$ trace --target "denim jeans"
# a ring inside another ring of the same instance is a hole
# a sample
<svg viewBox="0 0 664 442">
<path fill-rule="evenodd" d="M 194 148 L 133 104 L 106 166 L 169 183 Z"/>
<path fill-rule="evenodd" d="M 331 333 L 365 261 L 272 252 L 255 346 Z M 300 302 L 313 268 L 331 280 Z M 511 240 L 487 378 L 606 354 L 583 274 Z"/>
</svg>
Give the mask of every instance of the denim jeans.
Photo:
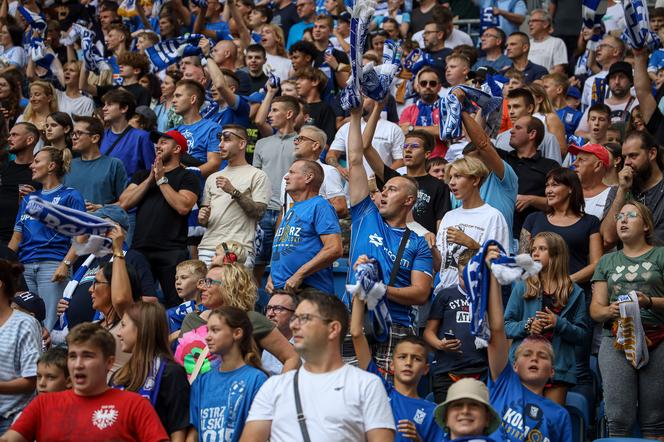
<svg viewBox="0 0 664 442">
<path fill-rule="evenodd" d="M 43 299 L 45 306 L 46 314 L 44 326 L 50 330 L 53 328 L 57 318 L 57 303 L 62 298 L 63 292 L 69 280 L 69 276 L 65 279 L 59 282 L 51 282 L 52 276 L 62 261 L 42 261 L 24 264 L 25 269 L 24 276 L 29 291 L 37 294 Z"/>
<path fill-rule="evenodd" d="M 259 222 L 259 224 L 263 232 L 263 240 L 260 249 L 256 251 L 255 265 L 265 265 L 269 264 L 271 260 L 272 246 L 277 227 L 276 224 L 280 211 L 278 210 L 268 209 Z"/>
</svg>

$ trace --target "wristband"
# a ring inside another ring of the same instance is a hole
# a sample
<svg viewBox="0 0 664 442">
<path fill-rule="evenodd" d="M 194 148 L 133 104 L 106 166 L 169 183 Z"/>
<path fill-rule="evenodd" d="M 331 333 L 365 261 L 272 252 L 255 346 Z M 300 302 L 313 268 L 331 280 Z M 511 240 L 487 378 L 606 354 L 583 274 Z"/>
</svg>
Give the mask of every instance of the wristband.
<svg viewBox="0 0 664 442">
<path fill-rule="evenodd" d="M 651 296 L 647 295 L 646 295 L 649 301 L 649 303 L 647 307 L 643 307 L 648 310 L 652 309 L 653 305 L 653 301 Z"/>
</svg>

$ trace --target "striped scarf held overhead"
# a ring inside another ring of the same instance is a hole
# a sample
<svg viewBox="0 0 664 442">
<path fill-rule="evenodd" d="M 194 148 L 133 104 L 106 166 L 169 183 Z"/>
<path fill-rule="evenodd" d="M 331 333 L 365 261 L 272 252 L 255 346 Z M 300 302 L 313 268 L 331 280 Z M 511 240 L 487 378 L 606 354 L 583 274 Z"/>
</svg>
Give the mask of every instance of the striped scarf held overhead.
<svg viewBox="0 0 664 442">
<path fill-rule="evenodd" d="M 40 14 L 34 12 L 22 6 L 18 6 L 17 10 L 21 15 L 29 26 L 33 29 L 40 32 L 45 30 L 47 26 L 45 21 Z"/>
<path fill-rule="evenodd" d="M 351 68 L 351 74 L 346 87 L 340 92 L 340 106 L 346 111 L 360 106 L 361 100 L 361 86 L 360 81 L 362 77 L 362 61 L 368 35 L 368 28 L 372 17 L 375 11 L 374 7 L 375 3 L 370 0 L 357 0 L 352 7 L 351 11 L 350 30 L 350 48 L 349 57 Z"/>
<path fill-rule="evenodd" d="M 378 66 L 374 66 L 373 61 L 362 67 L 360 83 L 362 93 L 366 96 L 376 101 L 380 102 L 390 93 L 390 89 L 400 68 L 401 48 L 397 42 L 391 40 L 387 40 L 384 45 L 383 58 L 383 63 Z"/>
<path fill-rule="evenodd" d="M 164 70 L 169 66 L 179 62 L 182 58 L 190 56 L 198 55 L 202 52 L 197 45 L 204 36 L 200 34 L 186 34 L 183 36 L 160 42 L 145 50 L 146 54 L 150 61 L 154 71 L 157 72 Z"/>
<path fill-rule="evenodd" d="M 491 93 L 478 89 L 467 86 L 462 85 L 451 88 L 446 97 L 441 98 L 438 104 L 439 120 L 439 135 L 442 140 L 452 140 L 461 137 L 462 133 L 462 119 L 461 115 L 462 111 L 473 113 L 477 111 L 477 107 L 481 108 L 484 116 L 486 118 L 502 106 L 502 91 L 498 96 L 494 96 L 493 92 L 496 87 L 487 86 Z M 456 96 L 451 92 L 458 88 L 463 90 L 467 98 L 461 103 Z"/>
<path fill-rule="evenodd" d="M 653 52 L 661 47 L 661 43 L 659 37 L 650 29 L 648 13 L 647 7 L 642 0 L 623 0 L 622 3 L 626 25 L 626 29 L 622 33 L 621 38 L 626 44 L 632 48 L 637 49 L 647 48 L 649 51 Z"/>
</svg>

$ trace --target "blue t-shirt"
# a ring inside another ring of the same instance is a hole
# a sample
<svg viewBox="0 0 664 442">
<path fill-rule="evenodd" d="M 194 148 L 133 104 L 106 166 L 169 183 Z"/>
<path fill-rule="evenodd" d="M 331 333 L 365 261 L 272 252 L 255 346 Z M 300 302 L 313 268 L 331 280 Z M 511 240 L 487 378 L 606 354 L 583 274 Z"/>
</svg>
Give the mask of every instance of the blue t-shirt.
<svg viewBox="0 0 664 442">
<path fill-rule="evenodd" d="M 481 0 L 479 4 L 480 11 L 486 8 L 490 8 L 494 6 L 512 13 L 523 15 L 525 17 L 528 11 L 525 2 L 522 0 Z M 499 16 L 499 26 L 507 36 L 519 30 L 519 25 L 512 23 L 503 16 Z"/>
<path fill-rule="evenodd" d="M 218 134 L 221 128 L 212 121 L 206 119 L 202 119 L 190 125 L 184 124 L 175 127 L 184 137 L 187 141 L 188 150 L 187 153 L 200 161 L 207 162 L 207 152 L 219 152 L 219 143 Z"/>
<path fill-rule="evenodd" d="M 196 311 L 201 312 L 207 309 L 201 304 L 196 304 L 195 299 L 183 302 L 177 306 L 169 308 L 166 312 L 168 321 L 169 330 L 169 334 L 173 333 L 181 329 L 184 318 L 190 313 Z"/>
<path fill-rule="evenodd" d="M 215 113 L 207 118 L 217 124 L 220 130 L 222 127 L 228 124 L 234 124 L 242 126 L 246 128 L 250 125 L 249 117 L 250 111 L 250 107 L 247 101 L 243 97 L 236 95 L 237 101 L 236 99 L 235 107 L 227 106 L 222 109 L 220 109 Z"/>
<path fill-rule="evenodd" d="M 475 71 L 481 67 L 488 67 L 492 68 L 497 72 L 509 67 L 512 65 L 512 61 L 508 57 L 502 54 L 495 60 L 489 60 L 485 57 L 480 58 L 473 66 L 471 70 Z"/>
<path fill-rule="evenodd" d="M 556 111 L 556 113 L 564 125 L 567 138 L 568 137 L 574 134 L 581 120 L 583 113 L 569 106 L 564 107 Z"/>
<path fill-rule="evenodd" d="M 518 192 L 518 178 L 512 167 L 508 163 L 503 160 L 504 168 L 504 175 L 501 181 L 494 172 L 491 172 L 482 184 L 480 190 L 480 195 L 482 200 L 502 213 L 507 223 L 510 232 L 513 232 L 513 222 L 516 199 Z M 457 208 L 462 206 L 462 202 L 457 200 L 451 193 L 452 208 Z"/>
<path fill-rule="evenodd" d="M 649 59 L 648 66 L 648 71 L 656 73 L 659 69 L 664 68 L 664 49 L 659 49 L 652 53 Z"/>
<path fill-rule="evenodd" d="M 370 197 L 368 195 L 364 200 L 350 208 L 352 222 L 350 256 L 350 263 L 354 264 L 360 255 L 365 255 L 378 261 L 382 270 L 383 282 L 388 285 L 392 270 L 403 234 L 404 229 L 392 227 L 384 221 Z M 412 232 L 405 247 L 393 287 L 409 287 L 411 283 L 411 271 L 417 271 L 423 272 L 430 276 L 432 275 L 432 255 L 427 243 L 423 238 Z M 388 299 L 387 304 L 393 322 L 405 326 L 414 326 L 416 313 L 413 306 L 400 304 Z M 351 271 L 348 278 L 350 284 L 355 284 L 355 274 Z"/>
<path fill-rule="evenodd" d="M 198 438 L 199 442 L 216 441 L 226 441 L 235 442 L 239 440 L 252 403 L 255 396 L 262 385 L 267 379 L 267 374 L 247 364 L 237 369 L 225 372 L 217 369 L 211 370 L 198 377 L 191 387 L 190 404 L 190 422 L 198 432 Z"/>
<path fill-rule="evenodd" d="M 84 160 L 80 158 L 72 159 L 71 170 L 64 178 L 64 185 L 77 189 L 82 195 L 85 200 L 97 204 L 111 204 L 117 202 L 128 183 L 127 175 L 123 164 L 119 159 L 103 155 L 98 158 L 93 160 Z"/>
<path fill-rule="evenodd" d="M 519 442 L 526 440 L 535 440 L 543 442 L 568 442 L 573 440 L 571 421 L 568 412 L 561 406 L 548 399 L 533 393 L 524 386 L 510 364 L 507 364 L 500 376 L 494 381 L 489 377 L 488 386 L 490 394 L 490 402 L 502 419 L 501 427 L 490 436 L 497 440 Z M 540 431 L 539 438 L 534 437 Z M 529 434 L 532 439 L 527 439 Z"/>
<path fill-rule="evenodd" d="M 137 170 L 151 170 L 156 157 L 154 144 L 150 139 L 148 132 L 140 129 L 130 128 L 123 138 L 117 143 L 109 155 L 109 151 L 111 147 L 121 134 L 115 134 L 110 128 L 105 130 L 102 142 L 100 148 L 102 154 L 117 158 L 121 160 L 125 168 L 129 180 Z"/>
<path fill-rule="evenodd" d="M 276 233 L 273 244 L 271 266 L 271 278 L 276 289 L 282 289 L 287 280 L 303 265 L 314 258 L 323 246 L 320 235 L 340 234 L 341 230 L 336 212 L 329 202 L 319 195 L 307 200 L 294 203 L 293 207 L 286 212 Z M 334 294 L 334 289 L 332 267 L 329 266 L 303 279 L 302 285 L 313 287 L 327 293 Z"/>
<path fill-rule="evenodd" d="M 376 374 L 381 380 L 386 390 L 395 421 L 397 427 L 400 420 L 409 420 L 415 424 L 417 433 L 422 441 L 441 441 L 444 436 L 444 432 L 437 424 L 434 417 L 434 411 L 437 405 L 430 401 L 419 398 L 413 398 L 402 395 L 395 389 L 393 384 L 383 378 L 374 360 L 372 360 L 365 371 Z M 397 442 L 408 442 L 412 440 L 403 437 L 401 432 L 396 431 L 394 441 Z"/>
<path fill-rule="evenodd" d="M 14 230 L 22 233 L 22 239 L 19 245 L 18 257 L 22 264 L 43 261 L 62 261 L 71 246 L 72 238 L 61 234 L 52 229 L 42 222 L 25 213 L 26 206 L 30 196 L 34 195 L 48 202 L 82 211 L 85 211 L 85 203 L 83 198 L 77 190 L 62 185 L 49 190 L 38 190 L 23 198 L 20 204 L 15 223 Z"/>
<path fill-rule="evenodd" d="M 301 40 L 305 30 L 314 27 L 314 22 L 309 23 L 303 22 L 305 21 L 300 21 L 292 26 L 289 31 L 287 41 L 286 50 L 289 50 L 292 45 L 296 42 Z"/>
</svg>

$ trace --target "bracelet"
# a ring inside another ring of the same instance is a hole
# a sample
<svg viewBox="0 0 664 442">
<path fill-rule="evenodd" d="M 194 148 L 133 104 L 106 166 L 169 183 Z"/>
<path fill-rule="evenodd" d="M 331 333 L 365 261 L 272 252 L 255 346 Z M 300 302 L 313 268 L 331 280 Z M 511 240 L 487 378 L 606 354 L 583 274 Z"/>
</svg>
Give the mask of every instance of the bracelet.
<svg viewBox="0 0 664 442">
<path fill-rule="evenodd" d="M 125 257 L 124 253 L 120 252 L 121 253 L 114 253 L 113 256 L 114 258 L 123 259 L 124 261 Z"/>
<path fill-rule="evenodd" d="M 231 194 L 231 198 L 233 199 L 237 199 L 241 196 L 241 192 L 239 190 L 235 189 Z"/>
<path fill-rule="evenodd" d="M 526 321 L 526 323 L 524 326 L 524 330 L 527 334 L 531 334 L 531 328 L 533 321 L 534 323 L 534 319 L 535 318 L 531 317 Z"/>
<path fill-rule="evenodd" d="M 646 295 L 649 301 L 649 303 L 647 307 L 643 307 L 648 310 L 652 309 L 653 305 L 653 301 L 651 296 L 647 295 Z"/>
</svg>

